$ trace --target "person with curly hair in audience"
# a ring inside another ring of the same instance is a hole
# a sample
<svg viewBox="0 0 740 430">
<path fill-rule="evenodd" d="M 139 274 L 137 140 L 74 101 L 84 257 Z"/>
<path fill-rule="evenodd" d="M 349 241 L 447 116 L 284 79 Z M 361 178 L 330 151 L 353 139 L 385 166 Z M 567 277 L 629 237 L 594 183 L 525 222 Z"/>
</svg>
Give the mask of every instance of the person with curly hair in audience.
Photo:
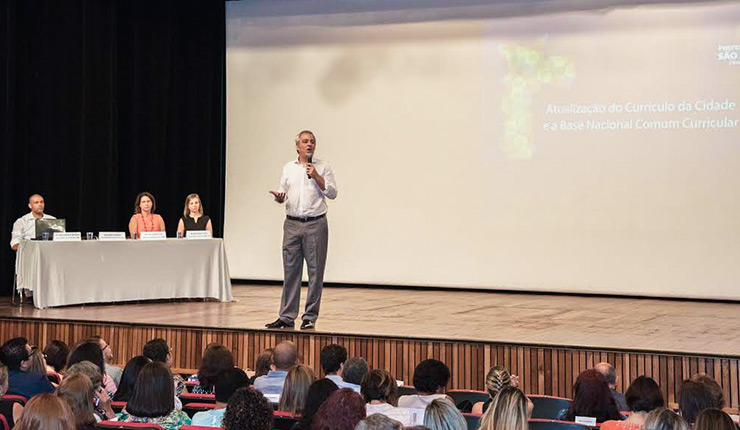
<svg viewBox="0 0 740 430">
<path fill-rule="evenodd" d="M 452 399 L 442 392 L 449 380 L 450 376 L 450 371 L 447 365 L 436 359 L 427 359 L 418 364 L 414 370 L 413 381 L 417 394 L 401 396 L 398 401 L 398 406 L 408 408 L 426 408 L 434 399 L 446 398 L 452 402 Z"/>
<path fill-rule="evenodd" d="M 112 399 L 115 401 L 120 401 L 127 402 L 130 398 L 134 388 L 138 376 L 145 365 L 151 362 L 150 359 L 142 355 L 138 355 L 129 360 L 124 368 L 117 391 Z"/>
<path fill-rule="evenodd" d="M 738 430 L 732 419 L 728 414 L 721 410 L 716 408 L 707 408 L 698 415 L 693 430 Z"/>
<path fill-rule="evenodd" d="M 86 340 L 78 343 L 72 349 L 69 355 L 67 363 L 68 367 L 83 361 L 88 361 L 96 365 L 100 371 L 102 383 L 109 396 L 113 397 L 117 389 L 114 381 L 105 371 L 105 363 L 103 354 L 97 341 Z"/>
<path fill-rule="evenodd" d="M 472 412 L 474 414 L 484 414 L 497 394 L 502 388 L 509 386 L 519 387 L 519 379 L 517 375 L 512 375 L 502 366 L 493 366 L 486 375 L 485 386 L 489 396 L 489 399 L 484 402 L 478 402 L 473 405 Z"/>
<path fill-rule="evenodd" d="M 64 379 L 57 389 L 57 396 L 66 401 L 70 407 L 75 418 L 76 430 L 93 430 L 97 421 L 95 413 L 93 384 L 87 376 L 82 374 L 77 374 Z"/>
<path fill-rule="evenodd" d="M 670 410 L 663 408 L 656 408 L 647 415 L 643 426 L 643 430 L 690 430 L 690 427 L 686 421 L 678 414 Z"/>
<path fill-rule="evenodd" d="M 261 392 L 249 387 L 244 387 L 237 390 L 231 397 L 223 417 L 222 426 L 225 430 L 269 430 L 272 428 L 273 412 L 271 405 Z"/>
<path fill-rule="evenodd" d="M 361 385 L 361 393 L 366 403 L 366 413 L 368 417 L 374 414 L 382 414 L 400 422 L 405 426 L 409 426 L 423 423 L 424 410 L 420 409 L 400 408 L 396 406 L 398 398 L 398 387 L 396 381 L 388 371 L 376 369 L 367 373 Z"/>
<path fill-rule="evenodd" d="M 4 396 L 7 392 L 9 387 L 8 378 L 9 376 L 7 367 L 4 364 L 0 363 L 0 397 Z M 12 405 L 12 411 L 7 418 L 12 429 L 14 423 L 19 420 L 23 412 L 24 407 L 20 403 L 14 402 Z"/>
<path fill-rule="evenodd" d="M 226 408 L 231 397 L 238 389 L 249 386 L 249 379 L 244 371 L 234 367 L 234 368 L 223 370 L 217 376 L 215 388 L 215 404 L 214 408 L 206 411 L 197 412 L 192 418 L 192 425 L 216 427 L 220 427 Z"/>
<path fill-rule="evenodd" d="M 366 417 L 365 403 L 360 395 L 351 389 L 346 388 L 335 391 L 323 404 L 314 416 L 311 426 L 311 430 L 354 430 L 358 423 Z"/>
<path fill-rule="evenodd" d="M 294 425 L 294 430 L 310 430 L 314 416 L 323 404 L 333 393 L 339 389 L 337 385 L 331 380 L 326 378 L 322 378 L 314 382 L 308 389 L 305 407 L 301 419 Z"/>
<path fill-rule="evenodd" d="M 282 412 L 286 412 L 292 415 L 301 414 L 305 407 L 306 399 L 308 390 L 311 384 L 317 380 L 316 376 L 313 370 L 309 366 L 301 364 L 293 367 L 289 370 L 285 380 L 283 390 L 278 407 L 278 411 Z"/>
<path fill-rule="evenodd" d="M 74 416 L 70 408 L 66 402 L 52 393 L 43 393 L 33 397 L 26 405 L 22 418 L 15 425 L 14 430 L 76 430 Z"/>
<path fill-rule="evenodd" d="M 229 349 L 222 345 L 217 343 L 211 343 L 206 348 L 203 354 L 197 374 L 191 376 L 188 381 L 194 381 L 199 383 L 192 390 L 193 393 L 202 394 L 213 394 L 217 376 L 221 371 L 233 368 L 234 366 L 233 354 Z"/>
<path fill-rule="evenodd" d="M 102 377 L 100 372 L 98 366 L 88 361 L 83 361 L 70 366 L 65 373 L 66 378 L 76 375 L 84 375 L 88 377 L 92 383 L 96 401 L 99 406 L 94 410 L 99 419 L 114 419 L 115 415 L 110 407 L 110 397 L 105 389 L 102 385 Z"/>
<path fill-rule="evenodd" d="M 461 412 L 457 409 L 453 402 L 445 398 L 439 398 L 434 400 L 426 407 L 424 416 L 423 425 L 431 430 L 467 430 L 467 423 Z M 506 429 L 513 430 L 515 429 Z"/>
<path fill-rule="evenodd" d="M 693 425 L 697 417 L 704 409 L 711 408 L 717 408 L 717 397 L 706 383 L 688 379 L 682 382 L 679 394 L 679 409 L 682 417 L 691 425 Z"/>
<path fill-rule="evenodd" d="M 648 413 L 655 409 L 664 407 L 665 403 L 662 393 L 657 383 L 651 378 L 643 375 L 638 377 L 632 381 L 625 394 L 625 398 L 630 414 L 625 421 L 617 420 L 613 420 L 605 421 L 601 426 L 601 430 L 641 430 L 647 417 Z"/>
<path fill-rule="evenodd" d="M 46 357 L 47 366 L 47 370 L 61 375 L 67 363 L 67 358 L 69 354 L 69 348 L 67 344 L 59 340 L 53 340 L 44 348 L 43 352 Z"/>
<path fill-rule="evenodd" d="M 174 394 L 174 384 L 173 377 L 167 365 L 161 362 L 154 361 L 145 365 L 138 377 L 132 394 L 123 411 L 119 416 L 118 420 L 124 422 L 155 423 L 165 430 L 177 430 L 180 426 L 191 423 L 190 418 L 184 412 L 175 409 Z"/>
<path fill-rule="evenodd" d="M 494 397 L 493 402 L 482 417 L 480 424 L 480 430 L 528 430 L 528 421 L 531 416 L 532 408 L 532 404 L 522 391 L 513 386 L 505 386 L 499 390 Z"/>
<path fill-rule="evenodd" d="M 599 423 L 610 420 L 623 420 L 624 418 L 619 411 L 612 395 L 605 377 L 595 369 L 590 369 L 583 372 L 578 376 L 573 389 L 573 400 L 571 406 L 561 412 L 559 419 L 570 421 L 574 421 L 576 416 L 593 417 Z"/>
</svg>

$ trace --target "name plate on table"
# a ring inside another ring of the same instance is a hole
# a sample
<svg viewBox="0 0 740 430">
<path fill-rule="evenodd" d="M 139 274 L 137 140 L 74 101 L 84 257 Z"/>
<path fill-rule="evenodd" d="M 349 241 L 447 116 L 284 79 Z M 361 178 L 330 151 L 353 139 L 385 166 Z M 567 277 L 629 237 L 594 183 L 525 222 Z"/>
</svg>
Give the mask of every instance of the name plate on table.
<svg viewBox="0 0 740 430">
<path fill-rule="evenodd" d="M 125 241 L 126 239 L 125 232 L 100 232 L 99 235 L 99 240 L 104 241 Z"/>
<path fill-rule="evenodd" d="M 589 426 L 594 427 L 597 425 L 596 418 L 594 417 L 579 416 L 575 416 L 575 423 Z"/>
<path fill-rule="evenodd" d="M 195 231 L 186 231 L 186 238 L 189 239 L 211 239 L 212 237 L 212 232 L 207 230 L 199 230 Z"/>
<path fill-rule="evenodd" d="M 58 242 L 66 242 L 81 241 L 81 232 L 55 232 L 53 236 L 53 241 Z"/>
<path fill-rule="evenodd" d="M 166 238 L 166 232 L 162 231 L 157 231 L 155 232 L 141 232 L 140 235 L 140 239 L 143 240 L 165 240 Z"/>
</svg>

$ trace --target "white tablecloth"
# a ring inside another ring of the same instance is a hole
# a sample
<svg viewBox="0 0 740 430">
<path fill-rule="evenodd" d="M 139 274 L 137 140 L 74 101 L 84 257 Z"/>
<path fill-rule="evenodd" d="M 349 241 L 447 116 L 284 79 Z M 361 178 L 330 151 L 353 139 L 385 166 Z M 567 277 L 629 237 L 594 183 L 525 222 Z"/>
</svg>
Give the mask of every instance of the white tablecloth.
<svg viewBox="0 0 740 430">
<path fill-rule="evenodd" d="M 194 240 L 180 239 L 169 239 L 158 241 L 142 241 L 138 240 L 63 242 L 24 241 L 20 244 L 16 264 L 18 287 L 33 290 L 34 305 L 39 308 L 87 303 L 99 303 L 156 299 L 187 298 L 213 298 L 223 301 L 232 301 L 232 290 L 223 239 Z"/>
</svg>

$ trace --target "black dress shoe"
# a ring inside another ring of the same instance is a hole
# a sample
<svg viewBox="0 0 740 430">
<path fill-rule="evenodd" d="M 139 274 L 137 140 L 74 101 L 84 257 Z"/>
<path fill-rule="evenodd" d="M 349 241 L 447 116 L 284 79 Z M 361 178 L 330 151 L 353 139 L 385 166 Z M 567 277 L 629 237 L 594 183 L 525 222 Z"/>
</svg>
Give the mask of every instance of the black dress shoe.
<svg viewBox="0 0 740 430">
<path fill-rule="evenodd" d="M 294 328 L 294 324 L 292 323 L 287 323 L 282 320 L 278 318 L 278 319 L 273 322 L 269 323 L 264 326 L 267 328 L 275 329 L 290 328 Z"/>
<path fill-rule="evenodd" d="M 300 328 L 302 330 L 306 330 L 315 329 L 316 325 L 315 326 L 315 322 L 308 320 L 303 320 L 301 325 Z"/>
</svg>

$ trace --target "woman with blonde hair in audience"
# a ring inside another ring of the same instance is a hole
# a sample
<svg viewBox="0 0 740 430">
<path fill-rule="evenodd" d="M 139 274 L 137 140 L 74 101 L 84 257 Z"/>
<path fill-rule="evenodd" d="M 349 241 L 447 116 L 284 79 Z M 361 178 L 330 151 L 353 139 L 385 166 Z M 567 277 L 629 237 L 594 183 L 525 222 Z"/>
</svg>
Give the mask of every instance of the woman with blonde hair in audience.
<svg viewBox="0 0 740 430">
<path fill-rule="evenodd" d="M 75 419 L 76 430 L 93 430 L 97 421 L 95 413 L 94 398 L 94 391 L 92 383 L 86 375 L 78 374 L 66 378 L 61 382 L 57 390 L 57 396 L 67 402 L 71 409 Z"/>
<path fill-rule="evenodd" d="M 481 419 L 480 430 L 528 430 L 528 420 L 531 416 L 532 404 L 522 391 L 513 386 L 507 386 L 502 388 L 493 399 L 493 402 Z"/>
<path fill-rule="evenodd" d="M 518 387 L 519 383 L 519 379 L 517 375 L 512 375 L 502 366 L 493 366 L 486 375 L 485 386 L 490 398 L 484 402 L 478 402 L 473 405 L 472 413 L 477 414 L 482 414 L 486 412 L 491 403 L 501 389 L 508 386 Z"/>
<path fill-rule="evenodd" d="M 110 419 L 115 418 L 115 414 L 110 406 L 110 397 L 102 382 L 102 377 L 98 366 L 89 361 L 81 361 L 70 366 L 65 373 L 65 378 L 77 375 L 84 375 L 89 378 L 93 387 L 94 395 L 98 402 L 98 406 L 95 412 L 100 419 Z"/>
<path fill-rule="evenodd" d="M 303 364 L 292 367 L 288 372 L 284 384 L 277 411 L 290 413 L 291 415 L 302 414 L 305 407 L 308 390 L 312 383 L 316 381 L 316 376 L 313 370 L 308 366 Z"/>
<path fill-rule="evenodd" d="M 14 430 L 76 430 L 74 416 L 70 408 L 67 403 L 55 395 L 50 393 L 44 393 L 34 396 L 26 405 L 22 418 L 15 425 Z"/>
<path fill-rule="evenodd" d="M 434 400 L 426 407 L 424 416 L 423 425 L 431 430 L 467 430 L 467 422 L 462 414 L 451 401 L 445 398 L 439 398 Z"/>
<path fill-rule="evenodd" d="M 658 385 L 653 379 L 643 375 L 633 380 L 625 394 L 626 402 L 631 414 L 624 420 L 614 420 L 606 421 L 601 425 L 601 430 L 641 430 L 649 412 L 657 408 L 662 408 L 665 404 L 663 396 Z"/>
<path fill-rule="evenodd" d="M 698 416 L 696 420 L 696 424 L 694 426 L 694 430 L 738 430 L 730 416 L 722 410 L 715 408 L 709 408 L 702 411 Z"/>
<path fill-rule="evenodd" d="M 657 408 L 650 412 L 647 416 L 643 425 L 643 430 L 690 430 L 690 427 L 686 421 L 678 414 L 670 410 L 663 408 Z"/>
<path fill-rule="evenodd" d="M 7 392 L 9 387 L 9 377 L 8 368 L 4 364 L 0 363 L 0 397 L 4 396 Z M 13 422 L 17 422 L 21 418 L 23 411 L 24 407 L 18 403 L 16 401 L 13 405 L 12 416 Z M 12 427 L 13 423 L 9 423 Z"/>
</svg>

